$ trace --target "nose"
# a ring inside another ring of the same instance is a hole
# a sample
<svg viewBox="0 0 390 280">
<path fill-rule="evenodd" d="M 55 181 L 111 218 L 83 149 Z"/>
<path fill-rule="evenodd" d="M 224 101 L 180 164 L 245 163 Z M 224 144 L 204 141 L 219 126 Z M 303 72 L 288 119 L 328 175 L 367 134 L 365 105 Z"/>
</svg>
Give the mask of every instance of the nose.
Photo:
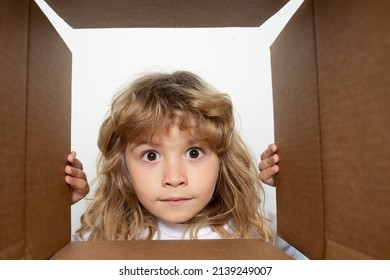
<svg viewBox="0 0 390 280">
<path fill-rule="evenodd" d="M 176 187 L 183 186 L 187 185 L 188 181 L 186 174 L 184 165 L 179 161 L 175 160 L 171 160 L 171 161 L 165 163 L 164 165 L 163 182 L 162 182 L 164 187 Z"/>
</svg>

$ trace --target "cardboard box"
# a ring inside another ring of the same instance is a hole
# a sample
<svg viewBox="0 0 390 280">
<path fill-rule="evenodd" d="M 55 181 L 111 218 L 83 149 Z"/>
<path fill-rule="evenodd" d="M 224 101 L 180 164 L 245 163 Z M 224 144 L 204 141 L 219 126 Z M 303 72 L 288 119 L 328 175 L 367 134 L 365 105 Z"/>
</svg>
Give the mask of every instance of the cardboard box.
<svg viewBox="0 0 390 280">
<path fill-rule="evenodd" d="M 389 24 L 387 12 L 390 8 L 390 2 L 385 0 L 367 2 L 363 0 L 307 0 L 291 20 L 271 48 L 275 121 L 275 138 L 280 150 L 281 172 L 277 179 L 278 230 L 280 235 L 310 258 L 351 259 L 390 259 L 390 179 L 389 114 Z M 0 5 L 0 50 L 1 126 L 4 132 L 0 140 L 1 151 L 0 172 L 3 183 L 0 189 L 0 259 L 118 258 L 173 259 L 288 259 L 286 254 L 259 240 L 153 241 L 106 242 L 70 242 L 70 217 L 69 190 L 64 181 L 65 158 L 70 148 L 71 53 L 34 1 L 22 1 L 4 0 Z M 280 9 L 287 1 L 266 0 L 260 1 L 173 1 L 165 2 L 152 0 L 108 1 L 47 0 L 48 4 L 74 28 L 115 27 L 257 27 Z"/>
</svg>

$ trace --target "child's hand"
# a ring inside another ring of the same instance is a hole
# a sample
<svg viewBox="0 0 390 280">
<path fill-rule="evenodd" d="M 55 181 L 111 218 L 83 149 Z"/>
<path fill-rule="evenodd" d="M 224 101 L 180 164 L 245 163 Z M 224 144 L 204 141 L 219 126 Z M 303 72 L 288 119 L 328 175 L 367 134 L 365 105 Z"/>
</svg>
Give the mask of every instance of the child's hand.
<svg viewBox="0 0 390 280">
<path fill-rule="evenodd" d="M 270 144 L 266 150 L 262 153 L 260 157 L 261 161 L 258 166 L 260 171 L 259 176 L 259 177 L 263 183 L 268 184 L 266 185 L 274 186 L 275 182 L 275 175 L 279 170 L 279 168 L 277 164 L 279 161 L 279 157 L 276 153 L 278 147 L 274 144 Z"/>
<path fill-rule="evenodd" d="M 87 195 L 89 191 L 89 187 L 86 175 L 83 170 L 83 166 L 81 162 L 76 158 L 76 152 L 71 152 L 67 157 L 69 164 L 65 168 L 65 173 L 67 174 L 65 177 L 65 182 L 71 187 L 72 191 L 71 203 L 73 204 L 77 202 L 83 198 Z"/>
</svg>

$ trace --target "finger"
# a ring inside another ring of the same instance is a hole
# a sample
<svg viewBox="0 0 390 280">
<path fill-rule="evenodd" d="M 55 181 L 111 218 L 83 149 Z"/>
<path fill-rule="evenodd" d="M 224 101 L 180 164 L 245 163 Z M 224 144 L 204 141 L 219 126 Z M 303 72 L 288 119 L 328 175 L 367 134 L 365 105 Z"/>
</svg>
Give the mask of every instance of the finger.
<svg viewBox="0 0 390 280">
<path fill-rule="evenodd" d="M 69 153 L 67 157 L 68 162 L 73 162 L 73 159 L 76 158 L 76 154 L 77 156 L 76 152 L 73 151 Z"/>
<path fill-rule="evenodd" d="M 70 176 L 76 178 L 82 179 L 85 180 L 87 179 L 86 175 L 84 171 L 78 168 L 73 167 L 69 165 L 68 164 L 65 168 L 65 173 Z"/>
<path fill-rule="evenodd" d="M 276 154 L 272 155 L 272 156 L 261 161 L 258 166 L 260 171 L 264 170 L 272 166 L 273 166 L 279 162 L 279 156 Z"/>
<path fill-rule="evenodd" d="M 266 184 L 270 186 L 274 186 L 275 182 L 275 181 L 274 177 L 271 177 L 264 180 L 260 180 L 265 184 Z"/>
<path fill-rule="evenodd" d="M 261 154 L 260 159 L 262 160 L 266 159 L 270 157 L 274 154 L 275 154 L 277 150 L 277 146 L 274 144 L 270 144 L 265 151 Z"/>
<path fill-rule="evenodd" d="M 72 167 L 74 167 L 78 169 L 83 170 L 83 163 L 82 165 L 81 161 L 76 158 L 74 158 L 72 164 L 71 162 Z"/>
<path fill-rule="evenodd" d="M 68 162 L 73 166 L 80 169 L 83 169 L 82 163 L 77 159 L 77 153 L 73 151 L 72 152 L 68 154 L 67 159 Z"/>
<path fill-rule="evenodd" d="M 275 182 L 275 174 L 279 171 L 279 167 L 276 165 L 273 166 L 264 170 L 259 173 L 259 177 L 262 182 L 271 186 L 274 186 Z"/>
<path fill-rule="evenodd" d="M 69 177 L 71 176 L 66 176 L 67 178 L 66 177 L 67 182 L 71 183 L 70 185 L 72 189 L 71 196 L 71 204 L 74 204 L 84 198 L 89 192 L 89 186 L 86 181 L 80 179 Z"/>
<path fill-rule="evenodd" d="M 82 161 L 79 161 L 76 157 L 76 152 L 72 152 L 68 154 L 67 159 L 67 160 L 70 164 L 72 166 L 79 169 L 83 170 L 83 166 L 81 162 Z"/>
<path fill-rule="evenodd" d="M 89 186 L 86 180 L 69 176 L 66 176 L 65 179 L 66 183 L 72 188 L 73 192 L 74 192 L 81 196 L 85 196 L 89 191 Z"/>
</svg>

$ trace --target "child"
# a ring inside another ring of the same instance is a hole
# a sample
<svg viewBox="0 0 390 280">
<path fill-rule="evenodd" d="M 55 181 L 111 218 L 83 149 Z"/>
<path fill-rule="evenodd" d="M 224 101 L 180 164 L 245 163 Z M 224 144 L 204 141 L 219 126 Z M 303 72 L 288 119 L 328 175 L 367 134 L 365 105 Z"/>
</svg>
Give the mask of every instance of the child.
<svg viewBox="0 0 390 280">
<path fill-rule="evenodd" d="M 253 163 L 245 145 L 235 130 L 232 105 L 228 96 L 218 92 L 194 74 L 187 72 L 176 72 L 172 74 L 151 74 L 140 78 L 119 94 L 113 101 L 111 109 L 100 129 L 98 144 L 100 151 L 97 172 L 97 189 L 96 194 L 81 219 L 81 227 L 78 231 L 79 237 L 83 240 L 173 239 L 230 238 L 260 238 L 270 243 L 274 243 L 274 235 L 269 224 L 260 209 L 262 188 Z M 79 180 L 86 179 L 80 166 L 67 167 L 67 181 L 74 190 L 83 189 Z M 73 154 L 68 158 L 79 163 Z"/>
</svg>

